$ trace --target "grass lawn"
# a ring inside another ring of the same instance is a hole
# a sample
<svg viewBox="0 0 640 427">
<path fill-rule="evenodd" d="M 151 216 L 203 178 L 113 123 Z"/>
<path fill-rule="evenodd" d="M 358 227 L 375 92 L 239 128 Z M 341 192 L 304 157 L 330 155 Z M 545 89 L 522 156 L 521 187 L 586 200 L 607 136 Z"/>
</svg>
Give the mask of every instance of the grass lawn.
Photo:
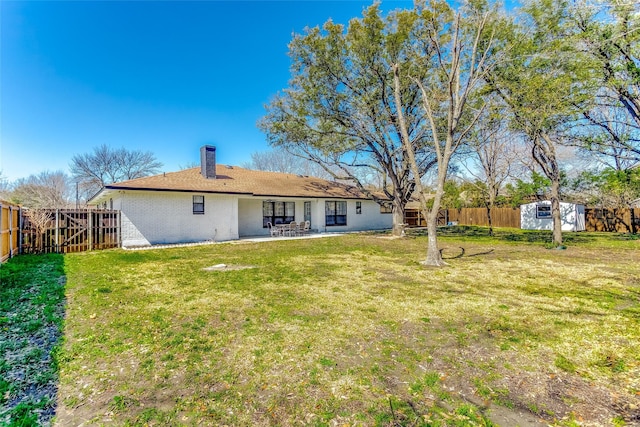
<svg viewBox="0 0 640 427">
<path fill-rule="evenodd" d="M 440 243 L 449 266 L 437 270 L 418 264 L 425 257 L 426 237 L 414 235 L 400 240 L 381 234 L 359 234 L 320 239 L 226 244 L 140 251 L 109 250 L 64 256 L 67 301 L 63 349 L 57 359 L 60 368 L 57 415 L 57 425 L 346 425 L 417 426 L 640 425 L 640 241 L 620 234 L 567 234 L 567 250 L 546 249 L 542 240 L 550 235 L 499 229 L 498 238 L 489 238 L 483 229 L 457 228 L 443 234 Z M 225 263 L 223 270 L 206 268 Z"/>
<path fill-rule="evenodd" d="M 62 255 L 51 255 L 42 256 L 19 256 L 0 266 L 0 426 L 23 426 L 39 425 L 49 423 L 55 412 L 58 377 L 58 370 L 56 357 L 60 349 L 62 324 L 64 315 L 64 297 L 65 287 Z"/>
</svg>

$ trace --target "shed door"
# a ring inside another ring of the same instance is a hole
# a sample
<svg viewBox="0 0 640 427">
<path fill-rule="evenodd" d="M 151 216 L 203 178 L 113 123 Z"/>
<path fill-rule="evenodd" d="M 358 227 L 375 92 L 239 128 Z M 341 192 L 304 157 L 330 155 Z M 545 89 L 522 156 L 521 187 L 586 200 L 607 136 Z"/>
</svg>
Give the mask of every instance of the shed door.
<svg viewBox="0 0 640 427">
<path fill-rule="evenodd" d="M 577 205 L 576 207 L 577 219 L 576 227 L 576 231 L 585 231 L 586 229 L 585 214 L 585 209 L 583 205 Z"/>
</svg>

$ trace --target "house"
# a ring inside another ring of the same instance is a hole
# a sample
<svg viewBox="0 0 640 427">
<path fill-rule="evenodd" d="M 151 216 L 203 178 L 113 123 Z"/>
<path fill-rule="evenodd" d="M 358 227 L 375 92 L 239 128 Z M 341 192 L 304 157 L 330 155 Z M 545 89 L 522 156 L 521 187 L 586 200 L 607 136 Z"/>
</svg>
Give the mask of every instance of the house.
<svg viewBox="0 0 640 427">
<path fill-rule="evenodd" d="M 269 235 L 267 223 L 277 224 L 310 220 L 313 232 L 337 232 L 388 229 L 392 227 L 392 215 L 384 208 L 368 198 L 355 187 L 308 176 L 252 170 L 216 164 L 216 148 L 204 145 L 201 149 L 201 166 L 177 172 L 160 174 L 107 185 L 90 200 L 89 204 L 121 211 L 122 245 L 127 247 L 186 242 L 235 240 L 244 237 Z"/>
<path fill-rule="evenodd" d="M 520 205 L 521 229 L 534 230 L 553 230 L 553 223 L 551 211 L 551 202 L 547 200 Z M 584 205 L 562 202 L 560 202 L 560 211 L 563 231 L 585 231 L 585 209 Z"/>
</svg>

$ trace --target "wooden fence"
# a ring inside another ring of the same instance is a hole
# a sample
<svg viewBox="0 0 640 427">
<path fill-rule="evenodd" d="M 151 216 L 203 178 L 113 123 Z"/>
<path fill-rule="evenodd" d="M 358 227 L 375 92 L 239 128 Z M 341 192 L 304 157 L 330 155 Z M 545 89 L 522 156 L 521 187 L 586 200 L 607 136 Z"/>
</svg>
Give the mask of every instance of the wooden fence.
<svg viewBox="0 0 640 427">
<path fill-rule="evenodd" d="M 586 231 L 620 232 L 631 233 L 640 233 L 640 209 L 621 208 L 617 209 L 585 208 L 585 219 Z M 442 226 L 453 223 L 460 225 L 466 225 L 489 226 L 486 208 L 463 208 L 461 209 L 449 209 L 441 211 L 438 223 Z M 520 208 L 495 208 L 491 211 L 493 227 L 520 228 Z M 426 222 L 421 213 L 415 209 L 407 209 L 405 213 L 405 222 L 411 227 L 421 227 L 426 226 Z"/>
<path fill-rule="evenodd" d="M 489 226 L 488 216 L 486 208 L 467 208 L 463 209 L 447 209 L 448 223 L 456 223 L 460 225 L 466 225 Z M 494 208 L 491 210 L 492 224 L 495 227 L 520 228 L 520 208 Z"/>
<path fill-rule="evenodd" d="M 45 209 L 41 210 L 23 210 L 22 238 L 21 253 L 67 253 L 119 247 L 121 242 L 120 212 L 107 210 L 71 209 Z"/>
<path fill-rule="evenodd" d="M 0 201 L 0 263 L 3 262 L 12 257 L 19 252 L 20 243 L 20 228 L 21 208 L 18 206 L 4 201 Z"/>
<path fill-rule="evenodd" d="M 440 211 L 438 221 L 438 225 L 442 226 L 453 223 L 461 225 L 468 225 L 489 226 L 487 212 L 486 208 L 463 208 L 461 209 L 445 209 Z M 493 208 L 491 212 L 493 227 L 503 227 L 520 228 L 520 212 L 519 208 Z M 410 227 L 422 227 L 426 226 L 426 221 L 419 210 L 413 209 L 407 209 L 405 212 L 405 222 Z"/>
<path fill-rule="evenodd" d="M 624 232 L 625 233 L 640 233 L 640 208 L 630 209 L 626 208 L 616 209 L 585 208 L 585 221 L 587 231 Z"/>
</svg>

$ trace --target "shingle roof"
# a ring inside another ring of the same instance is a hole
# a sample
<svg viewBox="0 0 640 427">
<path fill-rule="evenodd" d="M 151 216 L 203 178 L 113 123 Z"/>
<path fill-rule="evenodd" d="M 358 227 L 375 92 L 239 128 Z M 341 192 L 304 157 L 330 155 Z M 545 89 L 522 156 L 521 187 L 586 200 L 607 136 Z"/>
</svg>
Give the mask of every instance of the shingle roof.
<svg viewBox="0 0 640 427">
<path fill-rule="evenodd" d="M 196 192 L 228 194 L 243 194 L 270 197 L 342 198 L 357 199 L 367 199 L 366 195 L 355 187 L 318 178 L 291 174 L 252 170 L 233 166 L 233 167 L 217 164 L 216 169 L 216 179 L 206 179 L 201 175 L 199 167 L 188 169 L 181 171 L 140 178 L 107 185 L 105 190 L 139 190 Z M 94 199 L 99 199 L 101 195 L 97 195 Z"/>
</svg>

